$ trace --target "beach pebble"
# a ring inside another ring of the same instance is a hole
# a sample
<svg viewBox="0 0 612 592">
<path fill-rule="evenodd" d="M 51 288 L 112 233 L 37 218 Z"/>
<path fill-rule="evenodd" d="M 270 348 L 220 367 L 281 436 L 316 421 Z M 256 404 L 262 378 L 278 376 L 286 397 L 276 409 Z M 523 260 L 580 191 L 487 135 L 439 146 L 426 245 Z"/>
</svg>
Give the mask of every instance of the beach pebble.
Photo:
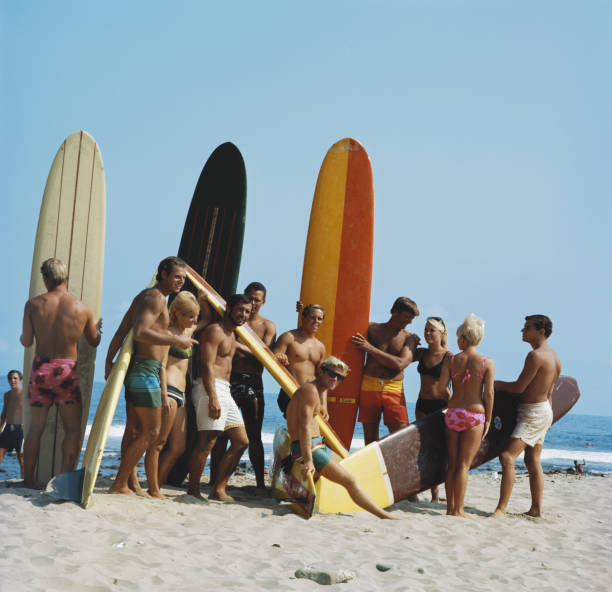
<svg viewBox="0 0 612 592">
<path fill-rule="evenodd" d="M 356 574 L 351 571 L 342 569 L 338 570 L 327 566 L 306 566 L 295 571 L 295 577 L 309 579 L 321 585 L 331 585 L 339 583 L 345 583 L 355 578 Z"/>
<path fill-rule="evenodd" d="M 426 571 L 422 568 L 418 568 L 417 571 L 420 574 L 424 574 L 425 572 Z"/>
<path fill-rule="evenodd" d="M 391 564 L 379 563 L 376 564 L 376 568 L 378 571 L 385 572 L 390 570 L 394 567 Z"/>
</svg>

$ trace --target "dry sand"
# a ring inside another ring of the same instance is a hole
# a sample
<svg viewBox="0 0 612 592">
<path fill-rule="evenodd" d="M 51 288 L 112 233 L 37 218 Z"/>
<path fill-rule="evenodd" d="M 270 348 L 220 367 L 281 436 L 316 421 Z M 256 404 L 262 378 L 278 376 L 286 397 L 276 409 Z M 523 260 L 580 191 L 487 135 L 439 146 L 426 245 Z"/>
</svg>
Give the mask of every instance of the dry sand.
<svg viewBox="0 0 612 592">
<path fill-rule="evenodd" d="M 518 514 L 529 507 L 528 477 L 518 476 L 506 519 L 498 520 L 487 517 L 496 505 L 499 483 L 491 474 L 470 475 L 465 505 L 473 520 L 445 516 L 445 505 L 428 503 L 429 494 L 422 494 L 420 503 L 400 502 L 390 509 L 401 521 L 381 521 L 368 514 L 316 515 L 309 521 L 292 514 L 284 504 L 255 494 L 251 476 L 233 477 L 229 492 L 244 498 L 240 503 L 193 502 L 179 489 L 163 488 L 168 499 L 164 501 L 106 494 L 109 478 L 100 479 L 89 511 L 69 502 L 58 502 L 41 493 L 0 483 L 0 591 L 205 590 L 319 590 L 321 584 L 295 577 L 296 570 L 310 565 L 354 572 L 354 580 L 322 588 L 333 590 L 442 590 L 497 590 L 564 591 L 609 590 L 612 579 L 612 529 L 608 510 L 612 496 L 612 479 L 594 476 L 546 475 L 543 519 L 529 519 Z M 377 563 L 391 567 L 387 572 L 378 571 Z"/>
</svg>

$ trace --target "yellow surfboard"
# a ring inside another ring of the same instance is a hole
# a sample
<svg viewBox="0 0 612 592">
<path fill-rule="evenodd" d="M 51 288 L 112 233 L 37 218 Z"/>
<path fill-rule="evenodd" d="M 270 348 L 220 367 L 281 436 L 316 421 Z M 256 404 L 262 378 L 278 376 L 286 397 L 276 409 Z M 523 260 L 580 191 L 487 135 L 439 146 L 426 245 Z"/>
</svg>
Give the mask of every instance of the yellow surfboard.
<svg viewBox="0 0 612 592">
<path fill-rule="evenodd" d="M 99 319 L 101 305 L 105 231 L 105 186 L 104 169 L 99 147 L 91 136 L 83 131 L 72 133 L 61 145 L 51 166 L 42 200 L 34 249 L 29 297 L 35 297 L 46 291 L 40 270 L 43 261 L 52 257 L 58 258 L 68 265 L 69 274 L 68 287 L 70 293 L 84 302 L 92 309 L 95 319 Z M 61 470 L 63 430 L 57 406 L 53 406 L 49 412 L 45 429 L 41 440 L 39 457 L 35 472 L 35 483 L 40 487 L 44 486 L 50 478 Z M 81 443 L 86 428 L 93 382 L 96 348 L 90 347 L 82 336 L 78 344 L 78 367 L 83 409 L 81 432 Z M 24 357 L 24 383 L 26 392 L 35 350 L 33 346 L 26 349 Z M 23 404 L 24 434 L 28 432 L 30 421 L 29 405 Z"/>
</svg>

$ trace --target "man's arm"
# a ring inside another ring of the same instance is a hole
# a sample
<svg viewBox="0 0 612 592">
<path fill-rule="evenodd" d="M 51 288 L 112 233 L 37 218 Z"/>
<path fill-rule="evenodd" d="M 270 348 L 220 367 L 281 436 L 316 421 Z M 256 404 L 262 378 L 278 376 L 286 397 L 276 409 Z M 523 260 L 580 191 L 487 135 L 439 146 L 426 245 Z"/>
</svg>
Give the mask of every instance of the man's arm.
<svg viewBox="0 0 612 592">
<path fill-rule="evenodd" d="M 409 342 L 407 338 L 405 343 L 401 350 L 399 355 L 390 354 L 381 350 L 373 345 L 361 334 L 357 333 L 351 339 L 354 346 L 363 351 L 374 358 L 379 364 L 396 372 L 400 372 L 410 364 L 414 360 L 413 350 L 410 346 Z"/>
<path fill-rule="evenodd" d="M 320 411 L 319 413 L 322 419 L 327 422 L 329 420 L 328 401 L 328 392 L 329 391 L 325 390 L 320 397 Z M 326 356 L 326 350 L 325 345 L 320 341 L 320 352 L 319 359 L 315 367 L 315 375 L 321 363 L 325 360 Z"/>
<path fill-rule="evenodd" d="M 511 393 L 516 393 L 520 394 L 524 392 L 535 377 L 539 369 L 537 354 L 533 351 L 527 355 L 523 369 L 517 380 L 512 382 L 500 381 L 494 381 L 494 387 Z"/>
<path fill-rule="evenodd" d="M 493 359 L 487 359 L 485 365 L 485 369 L 483 389 L 483 400 L 485 408 L 485 422 L 483 434 L 483 439 L 486 436 L 490 426 L 494 400 L 494 377 L 495 367 Z"/>
<path fill-rule="evenodd" d="M 29 347 L 33 345 L 34 339 L 34 332 L 32 323 L 30 315 L 30 300 L 25 305 L 24 312 L 22 328 L 22 333 L 20 339 L 21 344 L 25 347 Z"/>
<path fill-rule="evenodd" d="M 111 371 L 113 365 L 113 361 L 131 326 L 134 306 L 133 301 L 129 309 L 124 315 L 119 326 L 114 335 L 108 347 L 105 363 L 105 378 L 107 379 Z"/>
<path fill-rule="evenodd" d="M 212 419 L 218 419 L 221 414 L 221 409 L 216 392 L 215 379 L 215 362 L 217 358 L 218 349 L 224 337 L 223 331 L 218 324 L 213 324 L 206 329 L 202 335 L 201 340 L 201 375 L 203 385 L 209 398 L 209 417 Z"/>
<path fill-rule="evenodd" d="M 276 357 L 279 362 L 285 366 L 289 364 L 289 360 L 287 354 L 287 350 L 289 345 L 293 340 L 293 334 L 289 331 L 282 334 L 274 345 L 272 350 Z"/>
<path fill-rule="evenodd" d="M 91 346 L 96 347 L 98 346 L 101 340 L 102 333 L 101 329 L 102 325 L 102 317 L 96 322 L 94 322 L 93 312 L 86 306 L 87 316 L 85 327 L 83 333 L 87 341 Z"/>
<path fill-rule="evenodd" d="M 300 394 L 298 417 L 298 426 L 301 454 L 303 458 L 303 463 L 302 472 L 305 478 L 309 474 L 314 474 L 315 470 L 312 458 L 311 442 L 312 438 L 311 431 L 311 426 L 316 406 L 316 399 L 318 396 L 315 389 L 310 383 L 301 387 L 302 392 Z"/>
<path fill-rule="evenodd" d="M 161 362 L 160 373 L 160 381 L 162 400 L 162 415 L 168 415 L 170 411 L 169 401 L 167 391 L 167 374 L 166 369 L 168 357 L 168 351 L 167 349 L 163 359 Z"/>
<path fill-rule="evenodd" d="M 272 348 L 275 341 L 276 335 L 276 326 L 272 321 L 266 320 L 264 324 L 265 329 L 262 339 L 266 346 Z"/>
<path fill-rule="evenodd" d="M 0 415 L 0 434 L 4 428 L 6 420 L 7 410 L 7 404 L 6 399 L 7 395 L 5 392 L 4 396 L 3 405 L 2 411 Z"/>
</svg>

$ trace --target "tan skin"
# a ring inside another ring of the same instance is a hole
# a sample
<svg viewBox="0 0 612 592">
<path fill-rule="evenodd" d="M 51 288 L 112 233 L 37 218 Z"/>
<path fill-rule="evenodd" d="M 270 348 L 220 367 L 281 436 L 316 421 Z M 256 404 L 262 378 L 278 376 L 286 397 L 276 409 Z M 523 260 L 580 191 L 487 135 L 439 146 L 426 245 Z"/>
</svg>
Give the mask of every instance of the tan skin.
<svg viewBox="0 0 612 592">
<path fill-rule="evenodd" d="M 485 414 L 485 423 L 460 432 L 446 428 L 446 433 L 448 456 L 448 466 L 445 484 L 447 500 L 447 515 L 469 517 L 464 510 L 464 502 L 469 470 L 474 457 L 489 429 L 493 406 L 494 389 L 493 388 L 495 367 L 492 359 L 486 358 L 483 374 L 483 379 L 479 378 L 484 357 L 478 353 L 476 346 L 469 343 L 461 335 L 457 341 L 461 352 L 455 356 L 453 365 L 456 377 L 452 378 L 453 394 L 448 404 L 449 408 L 462 408 L 472 412 Z M 438 393 L 451 381 L 451 359 L 449 355 L 444 363 L 438 383 Z M 462 382 L 467 368 L 471 376 L 470 381 Z"/>
<path fill-rule="evenodd" d="M 305 478 L 308 474 L 316 476 L 311 451 L 311 438 L 320 436 L 317 418 L 321 413 L 322 403 L 328 390 L 333 390 L 338 384 L 338 378 L 329 374 L 326 370 L 319 367 L 314 380 L 303 385 L 295 391 L 287 409 L 287 424 L 289 432 L 293 441 L 299 440 L 303 461 L 302 472 Z M 356 478 L 341 465 L 339 457 L 332 451 L 332 460 L 321 470 L 320 475 L 343 486 L 356 504 L 380 518 L 387 519 L 397 519 L 389 513 L 379 507 L 361 487 Z M 330 367 L 331 371 L 343 377 L 347 374 L 342 368 Z"/>
<path fill-rule="evenodd" d="M 406 331 L 405 327 L 412 322 L 415 316 L 411 311 L 393 312 L 391 318 L 385 323 L 371 323 L 368 329 L 367 338 L 357 332 L 352 338 L 353 345 L 367 354 L 364 374 L 386 380 L 403 380 L 404 375 L 403 370 L 413 361 L 416 349 L 420 341 L 419 337 Z M 379 423 L 363 423 L 364 438 L 366 445 L 379 439 Z M 387 426 L 391 434 L 395 432 L 409 424 L 403 423 L 397 423 Z"/>
<path fill-rule="evenodd" d="M 157 456 L 159 460 L 153 459 L 148 461 L 158 465 L 158 486 L 164 483 L 171 468 L 184 451 L 186 444 L 186 413 L 184 405 L 179 408 L 175 399 L 168 397 L 169 407 L 169 414 L 162 414 L 162 419 L 159 437 L 152 447 L 148 449 L 145 458 L 145 466 L 147 462 L 147 457 L 153 455 Z M 186 377 L 189 365 L 189 359 L 177 358 L 168 353 L 165 361 L 166 391 L 167 393 L 167 385 L 171 385 L 185 393 L 186 383 Z M 191 338 L 198 328 L 197 322 L 198 310 L 176 312 L 176 317 L 170 322 L 169 329 L 170 333 Z M 163 498 L 160 489 L 154 490 L 149 487 L 148 493 L 153 497 Z M 169 438 L 170 445 L 167 451 L 161 454 L 163 448 Z"/>
<path fill-rule="evenodd" d="M 201 372 L 203 385 L 209 397 L 209 407 L 208 411 L 210 419 L 218 419 L 221 415 L 221 409 L 216 390 L 215 379 L 229 382 L 234 354 L 236 349 L 235 328 L 245 323 L 251 315 L 251 304 L 238 303 L 231 310 L 227 311 L 222 321 L 208 326 L 201 335 Z M 190 459 L 190 473 L 187 493 L 199 499 L 204 499 L 200 492 L 200 479 L 208 457 L 219 435 L 226 433 L 230 441 L 230 447 L 221 460 L 218 469 L 217 478 L 208 499 L 223 501 L 235 501 L 226 491 L 227 484 L 240 458 L 249 444 L 244 426 L 237 426 L 224 431 L 218 430 L 198 430 L 198 441 Z"/>
<path fill-rule="evenodd" d="M 30 347 L 36 341 L 35 356 L 40 357 L 77 360 L 77 343 L 82 334 L 91 347 L 98 347 L 101 337 L 102 318 L 96 322 L 90 308 L 69 293 L 66 281 L 58 285 L 43 277 L 47 292 L 28 301 L 25 305 L 22 334 L 20 340 L 25 347 Z M 73 470 L 78 460 L 81 429 L 82 406 L 80 402 L 69 405 L 59 405 L 60 416 L 65 433 L 62 449 L 62 473 Z M 24 485 L 31 488 L 35 487 L 34 472 L 38 458 L 41 437 L 44 430 L 49 408 L 45 408 L 30 406 L 30 427 L 24 443 Z"/>
<path fill-rule="evenodd" d="M 11 372 L 8 376 L 8 382 L 11 388 L 9 391 L 4 394 L 4 399 L 2 411 L 0 417 L 0 433 L 4 430 L 5 426 L 13 424 L 21 425 L 22 421 L 22 380 L 17 372 Z M 24 464 L 23 455 L 19 449 L 16 453 L 20 468 L 21 477 L 23 480 L 24 474 Z M 0 447 L 0 464 L 2 461 L 7 451 L 6 449 Z"/>
<path fill-rule="evenodd" d="M 554 386 L 561 373 L 561 362 L 555 351 L 549 346 L 543 329 L 536 329 L 531 321 L 526 321 L 522 331 L 522 339 L 531 345 L 532 350 L 526 357 L 524 367 L 518 379 L 513 382 L 495 381 L 495 387 L 510 392 L 522 394 L 522 403 L 533 403 L 550 402 Z M 512 438 L 508 447 L 500 456 L 502 467 L 502 476 L 499 502 L 492 516 L 497 518 L 505 515 L 515 480 L 515 460 L 524 451 L 524 459 L 529 475 L 531 498 L 531 507 L 525 514 L 532 517 L 541 517 L 544 480 L 541 462 L 542 445 L 529 446 L 519 438 Z"/>
<path fill-rule="evenodd" d="M 258 399 L 254 399 L 248 407 L 244 405 L 241 409 L 249 443 L 249 457 L 255 473 L 257 488 L 265 492 L 264 470 L 265 462 L 264 449 L 261 436 L 264 409 L 260 408 Z M 265 303 L 265 292 L 261 290 L 251 290 L 245 293 L 250 298 L 252 307 L 251 314 L 247 323 L 259 338 L 269 347 L 273 345 L 276 335 L 276 327 L 274 323 L 260 315 L 260 309 Z M 235 352 L 232 362 L 232 372 L 238 373 L 263 374 L 263 366 L 252 353 L 248 347 L 237 339 Z M 227 447 L 227 438 L 224 434 L 218 437 L 217 442 L 211 454 L 211 483 L 216 479 L 216 469 Z"/>
<path fill-rule="evenodd" d="M 170 272 L 162 271 L 157 284 L 152 288 L 144 290 L 136 296 L 110 343 L 107 355 L 105 373 L 107 378 L 112 368 L 113 360 L 128 332 L 132 327 L 134 336 L 134 356 L 164 362 L 170 344 L 186 349 L 198 342 L 190 337 L 169 333 L 169 320 L 166 298 L 170 293 L 178 293 L 185 282 L 185 268 L 176 265 Z M 124 437 L 122 441 L 122 459 L 116 479 L 110 489 L 111 493 L 130 494 L 135 492 L 142 493 L 134 474 L 138 462 L 147 449 L 154 445 L 160 433 L 162 413 L 168 414 L 170 409 L 166 389 L 165 367 L 161 366 L 160 379 L 162 387 L 162 406 L 157 408 L 141 407 L 126 402 L 127 419 Z M 150 489 L 154 491 L 159 491 L 158 476 L 158 467 L 154 461 L 145 466 Z"/>
<path fill-rule="evenodd" d="M 281 335 L 272 349 L 278 361 L 287 367 L 288 371 L 294 376 L 297 382 L 301 385 L 314 379 L 316 370 L 320 363 L 325 359 L 326 353 L 324 344 L 316 338 L 315 334 L 319 330 L 324 319 L 324 311 L 313 307 L 307 315 L 302 317 L 302 325 L 297 329 L 286 332 Z M 321 416 L 326 421 L 330 418 L 327 409 L 327 392 L 325 390 Z"/>
<path fill-rule="evenodd" d="M 426 322 L 424 333 L 425 340 L 428 345 L 428 348 L 418 348 L 415 355 L 415 361 L 423 361 L 426 367 L 431 368 L 435 366 L 451 354 L 446 346 L 442 344 L 443 333 L 428 322 Z M 439 399 L 448 400 L 451 395 L 448 385 L 444 390 L 444 385 L 440 385 L 440 379 L 429 375 L 420 375 L 420 385 L 419 398 L 425 400 L 437 400 Z M 439 502 L 439 486 L 434 486 L 431 490 L 431 502 Z M 414 411 L 416 419 L 424 418 L 427 415 L 418 409 Z"/>
</svg>

